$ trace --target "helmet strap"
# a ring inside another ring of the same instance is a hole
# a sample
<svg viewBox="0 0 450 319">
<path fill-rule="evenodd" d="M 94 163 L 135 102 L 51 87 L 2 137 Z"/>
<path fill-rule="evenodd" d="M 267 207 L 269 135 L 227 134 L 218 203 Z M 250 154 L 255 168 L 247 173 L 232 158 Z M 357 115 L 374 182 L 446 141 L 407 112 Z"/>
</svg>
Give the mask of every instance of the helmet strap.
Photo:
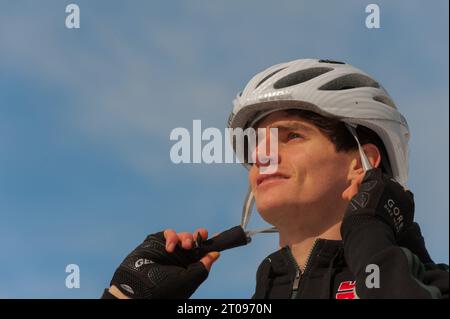
<svg viewBox="0 0 450 319">
<path fill-rule="evenodd" d="M 348 123 L 345 123 L 345 124 L 355 139 L 357 143 L 363 168 L 365 172 L 373 168 L 366 155 L 359 141 L 357 134 L 356 129 L 355 129 L 357 125 L 352 124 Z"/>
</svg>

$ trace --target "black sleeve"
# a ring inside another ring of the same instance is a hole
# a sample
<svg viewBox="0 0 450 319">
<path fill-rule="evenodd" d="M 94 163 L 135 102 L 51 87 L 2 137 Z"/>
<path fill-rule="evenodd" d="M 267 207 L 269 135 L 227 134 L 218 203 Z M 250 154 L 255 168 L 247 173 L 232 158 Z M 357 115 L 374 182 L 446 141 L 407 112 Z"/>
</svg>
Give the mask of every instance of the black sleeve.
<svg viewBox="0 0 450 319">
<path fill-rule="evenodd" d="M 407 248 L 413 253 L 420 259 L 422 263 L 427 264 L 434 264 L 434 263 L 429 254 L 425 246 L 425 242 L 420 229 L 419 225 L 415 222 L 408 227 L 397 235 L 396 241 L 399 246 Z"/>
<path fill-rule="evenodd" d="M 393 230 L 383 222 L 367 215 L 355 215 L 344 219 L 341 230 L 344 243 L 344 252 L 346 261 L 356 280 L 356 292 L 359 298 L 448 298 L 449 275 L 447 267 L 434 264 L 430 262 L 425 265 L 410 249 L 397 245 Z M 422 260 L 431 261 L 428 255 L 422 252 Z"/>
</svg>

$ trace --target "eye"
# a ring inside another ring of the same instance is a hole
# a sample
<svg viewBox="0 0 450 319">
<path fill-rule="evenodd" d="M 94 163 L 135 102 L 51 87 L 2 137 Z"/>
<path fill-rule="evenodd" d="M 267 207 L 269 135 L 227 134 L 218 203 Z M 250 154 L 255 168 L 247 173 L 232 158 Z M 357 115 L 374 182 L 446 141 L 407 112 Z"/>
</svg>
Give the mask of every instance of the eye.
<svg viewBox="0 0 450 319">
<path fill-rule="evenodd" d="M 287 137 L 288 141 L 291 140 L 300 138 L 304 137 L 300 134 L 295 132 L 290 132 Z"/>
</svg>

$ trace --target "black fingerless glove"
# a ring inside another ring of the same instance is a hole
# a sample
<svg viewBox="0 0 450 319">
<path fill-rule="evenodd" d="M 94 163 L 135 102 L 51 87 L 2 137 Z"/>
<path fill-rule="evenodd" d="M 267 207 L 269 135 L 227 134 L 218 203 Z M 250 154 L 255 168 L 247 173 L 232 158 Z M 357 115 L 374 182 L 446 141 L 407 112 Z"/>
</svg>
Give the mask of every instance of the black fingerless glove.
<svg viewBox="0 0 450 319">
<path fill-rule="evenodd" d="M 134 251 L 129 254 L 115 272 L 111 284 L 116 286 L 119 290 L 127 296 L 134 299 L 185 299 L 190 297 L 204 280 L 208 277 L 208 271 L 201 262 L 199 262 L 200 257 L 192 250 L 185 250 L 176 246 L 174 253 L 168 253 L 165 249 L 165 239 L 163 233 L 161 232 L 155 234 L 149 235 Z"/>
<path fill-rule="evenodd" d="M 381 168 L 376 168 L 367 171 L 358 192 L 351 200 L 345 214 L 342 225 L 341 230 L 344 239 L 350 228 L 365 223 L 370 223 L 375 219 L 381 221 L 390 227 L 393 231 L 395 236 L 413 223 L 414 213 L 414 198 L 412 193 L 406 190 L 398 182 L 382 173 Z"/>
</svg>

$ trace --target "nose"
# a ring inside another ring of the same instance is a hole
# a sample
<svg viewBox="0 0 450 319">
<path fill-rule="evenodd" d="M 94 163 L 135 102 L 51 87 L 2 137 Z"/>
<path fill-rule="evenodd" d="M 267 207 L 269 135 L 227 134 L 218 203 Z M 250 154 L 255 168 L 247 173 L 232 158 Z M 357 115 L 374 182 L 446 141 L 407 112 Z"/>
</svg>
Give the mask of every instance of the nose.
<svg viewBox="0 0 450 319">
<path fill-rule="evenodd" d="M 277 129 L 272 128 L 270 129 L 258 129 L 258 135 L 257 144 L 253 153 L 252 154 L 252 159 L 255 164 L 257 168 L 263 167 L 267 167 L 274 164 L 278 164 L 282 161 L 278 151 L 278 134 Z"/>
</svg>

